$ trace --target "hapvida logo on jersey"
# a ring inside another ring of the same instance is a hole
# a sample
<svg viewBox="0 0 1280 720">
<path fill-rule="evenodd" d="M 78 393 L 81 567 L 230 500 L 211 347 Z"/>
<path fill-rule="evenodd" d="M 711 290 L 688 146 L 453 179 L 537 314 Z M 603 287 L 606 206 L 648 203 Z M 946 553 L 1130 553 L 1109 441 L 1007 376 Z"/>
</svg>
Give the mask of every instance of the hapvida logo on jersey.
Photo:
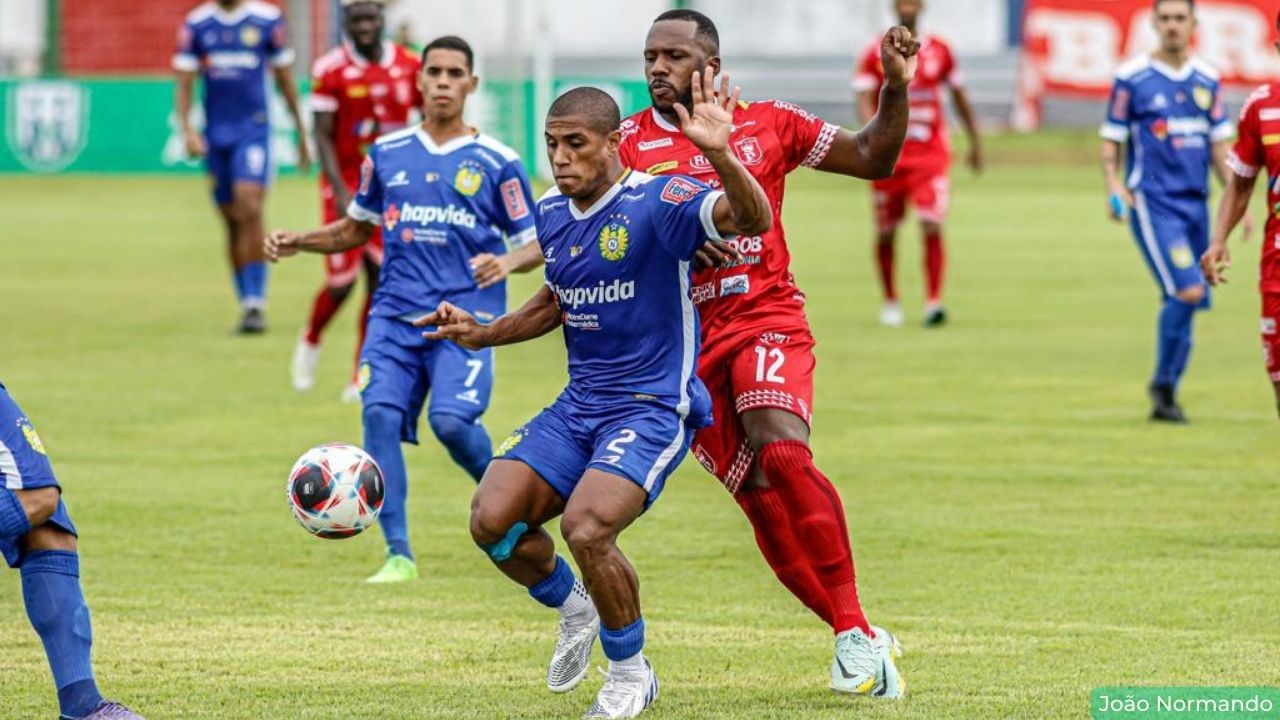
<svg viewBox="0 0 1280 720">
<path fill-rule="evenodd" d="M 438 223 L 474 229 L 477 223 L 477 217 L 463 208 L 451 204 L 444 206 L 413 205 L 408 203 L 398 206 L 393 203 L 384 212 L 384 220 L 388 230 L 394 230 L 398 224 L 411 222 L 426 225 Z"/>
<path fill-rule="evenodd" d="M 595 287 L 579 288 L 562 288 L 558 286 L 553 286 L 561 306 L 575 309 L 586 304 L 609 304 L 633 299 L 635 295 L 635 282 L 615 279 L 610 285 L 601 280 Z"/>
</svg>

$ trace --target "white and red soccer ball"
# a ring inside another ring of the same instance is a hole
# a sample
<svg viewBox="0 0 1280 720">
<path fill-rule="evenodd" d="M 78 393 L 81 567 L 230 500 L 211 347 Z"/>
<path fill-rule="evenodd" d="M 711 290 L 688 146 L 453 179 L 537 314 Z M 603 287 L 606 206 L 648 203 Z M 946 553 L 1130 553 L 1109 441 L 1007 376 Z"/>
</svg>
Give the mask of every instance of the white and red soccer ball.
<svg viewBox="0 0 1280 720">
<path fill-rule="evenodd" d="M 307 531 L 321 538 L 340 539 L 357 535 L 374 524 L 382 507 L 385 491 L 383 474 L 373 459 L 363 449 L 349 444 L 335 443 L 312 447 L 297 460 L 290 472 L 286 490 L 289 504 L 295 519 Z"/>
</svg>

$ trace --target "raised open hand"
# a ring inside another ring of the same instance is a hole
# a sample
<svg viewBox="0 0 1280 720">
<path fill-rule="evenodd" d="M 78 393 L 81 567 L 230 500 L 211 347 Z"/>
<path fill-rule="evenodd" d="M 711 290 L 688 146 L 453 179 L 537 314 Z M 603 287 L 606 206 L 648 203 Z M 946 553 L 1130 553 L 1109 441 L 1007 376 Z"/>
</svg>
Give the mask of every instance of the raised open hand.
<svg viewBox="0 0 1280 720">
<path fill-rule="evenodd" d="M 733 123 L 733 108 L 739 102 L 740 88 L 736 87 L 729 91 L 729 76 L 722 73 L 719 92 L 715 88 L 713 70 L 708 66 L 703 72 L 693 74 L 691 85 L 693 104 L 692 113 L 677 102 L 675 109 L 683 132 L 703 153 L 727 151 Z"/>
</svg>

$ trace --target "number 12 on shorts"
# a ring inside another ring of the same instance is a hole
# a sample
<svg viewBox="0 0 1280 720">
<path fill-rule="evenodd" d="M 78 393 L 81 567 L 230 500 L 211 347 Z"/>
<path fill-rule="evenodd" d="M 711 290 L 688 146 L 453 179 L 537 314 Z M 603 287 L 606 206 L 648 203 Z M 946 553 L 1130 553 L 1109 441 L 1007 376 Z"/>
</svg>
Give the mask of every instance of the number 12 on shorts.
<svg viewBox="0 0 1280 720">
<path fill-rule="evenodd" d="M 785 360 L 785 356 L 779 348 L 768 348 L 761 346 L 756 346 L 757 364 L 756 381 L 784 384 L 786 380 L 778 374 Z"/>
</svg>

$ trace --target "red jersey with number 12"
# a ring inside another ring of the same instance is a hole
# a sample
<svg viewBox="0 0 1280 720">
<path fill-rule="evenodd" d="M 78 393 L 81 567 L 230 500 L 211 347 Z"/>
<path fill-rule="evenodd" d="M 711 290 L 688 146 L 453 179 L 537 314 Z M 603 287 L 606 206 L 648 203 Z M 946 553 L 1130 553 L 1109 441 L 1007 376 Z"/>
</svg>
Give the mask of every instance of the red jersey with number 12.
<svg viewBox="0 0 1280 720">
<path fill-rule="evenodd" d="M 1255 177 L 1265 168 L 1268 177 L 1267 202 L 1267 220 L 1262 244 L 1261 273 L 1261 290 L 1268 293 L 1280 292 L 1280 84 L 1273 83 L 1259 88 L 1248 99 L 1241 112 L 1237 140 L 1226 161 L 1234 172 L 1243 177 Z"/>
<path fill-rule="evenodd" d="M 336 112 L 335 143 L 339 166 L 349 190 L 354 190 L 359 181 L 361 164 L 371 145 L 378 137 L 403 128 L 409 123 L 411 111 L 420 109 L 421 97 L 416 85 L 416 78 L 420 65 L 418 58 L 404 47 L 384 41 L 381 62 L 371 63 L 345 42 L 317 59 L 313 66 L 313 91 L 310 105 L 314 112 Z M 321 172 L 322 183 L 327 185 L 327 177 Z"/>
<path fill-rule="evenodd" d="M 839 128 L 792 104 L 777 101 L 742 102 L 735 108 L 730 146 L 738 158 L 761 185 L 771 204 L 772 229 L 760 236 L 734 240 L 744 259 L 728 267 L 695 272 L 691 296 L 700 309 L 704 343 L 713 342 L 729 333 L 747 335 L 771 331 L 808 330 L 803 311 L 804 297 L 788 267 L 790 262 L 781 216 L 787 174 L 800 166 L 817 167 L 827 155 Z M 685 135 L 650 108 L 631 116 L 622 123 L 621 161 L 624 165 L 651 175 L 678 174 L 691 176 L 718 188 L 722 183 L 707 159 Z"/>
</svg>

